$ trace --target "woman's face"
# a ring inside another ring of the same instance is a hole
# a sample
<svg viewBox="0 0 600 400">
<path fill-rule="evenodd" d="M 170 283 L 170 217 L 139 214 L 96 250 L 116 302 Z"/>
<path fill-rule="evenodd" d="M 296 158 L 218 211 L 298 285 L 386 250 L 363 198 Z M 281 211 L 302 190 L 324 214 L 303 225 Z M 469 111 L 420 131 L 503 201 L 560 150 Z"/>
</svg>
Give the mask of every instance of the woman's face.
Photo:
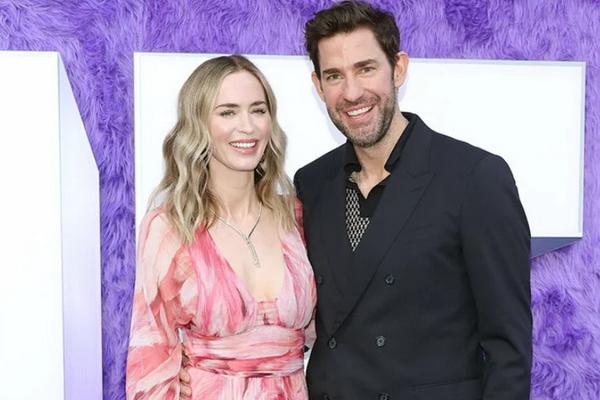
<svg viewBox="0 0 600 400">
<path fill-rule="evenodd" d="M 257 78 L 245 70 L 227 75 L 222 83 L 209 119 L 209 128 L 213 146 L 212 157 L 208 165 L 213 169 L 222 167 L 236 171 L 254 171 L 261 160 L 271 134 L 271 120 L 263 87 Z"/>
</svg>

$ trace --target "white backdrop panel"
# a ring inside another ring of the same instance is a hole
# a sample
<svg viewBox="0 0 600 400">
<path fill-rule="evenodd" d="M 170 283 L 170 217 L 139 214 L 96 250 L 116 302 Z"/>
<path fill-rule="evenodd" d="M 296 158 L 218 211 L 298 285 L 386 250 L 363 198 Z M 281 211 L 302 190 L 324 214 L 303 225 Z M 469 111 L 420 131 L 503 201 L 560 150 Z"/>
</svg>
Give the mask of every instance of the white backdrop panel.
<svg viewBox="0 0 600 400">
<path fill-rule="evenodd" d="M 50 400 L 101 399 L 102 393 L 99 222 L 98 173 L 64 68 L 57 53 L 15 52 L 0 52 L 0 128 L 4 141 L 0 149 L 0 176 L 3 186 L 0 207 L 4 212 L 0 231 L 0 385 L 3 399 L 20 400 L 46 399 Z"/>
<path fill-rule="evenodd" d="M 474 144 L 504 157 L 512 168 L 530 224 L 533 236 L 549 238 L 582 237 L 583 175 L 583 121 L 585 64 L 573 62 L 523 62 L 501 61 L 437 60 L 412 59 L 407 80 L 399 93 L 400 109 L 417 113 L 435 130 Z M 161 151 L 161 142 L 176 120 L 176 101 L 179 89 L 189 74 L 202 62 L 216 55 L 204 54 L 135 53 L 135 74 L 136 215 L 138 224 L 146 209 L 149 194 L 159 181 L 163 170 Z M 248 56 L 265 74 L 273 87 L 279 103 L 279 120 L 289 139 L 286 169 L 290 176 L 301 166 L 343 143 L 345 139 L 330 122 L 325 110 L 314 89 L 310 77 L 312 66 L 304 56 Z"/>
</svg>

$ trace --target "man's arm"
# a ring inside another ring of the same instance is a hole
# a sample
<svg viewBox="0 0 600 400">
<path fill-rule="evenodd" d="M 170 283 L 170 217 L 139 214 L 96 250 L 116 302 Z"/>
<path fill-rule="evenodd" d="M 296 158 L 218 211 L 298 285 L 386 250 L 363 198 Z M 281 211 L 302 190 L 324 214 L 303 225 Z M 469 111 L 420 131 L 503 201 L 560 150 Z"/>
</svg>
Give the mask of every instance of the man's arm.
<svg viewBox="0 0 600 400">
<path fill-rule="evenodd" d="M 294 175 L 293 182 L 296 192 L 296 197 L 300 200 L 301 204 L 303 201 L 302 197 L 301 180 L 302 170 L 298 170 Z"/>
<path fill-rule="evenodd" d="M 530 234 L 526 217 L 519 199 L 516 186 L 508 165 L 499 156 L 487 155 L 476 166 L 472 172 L 461 209 L 461 228 L 463 251 L 477 309 L 480 343 L 485 355 L 485 367 L 483 379 L 483 400 L 528 400 L 530 393 L 530 381 L 532 346 L 532 327 L 530 291 Z"/>
</svg>

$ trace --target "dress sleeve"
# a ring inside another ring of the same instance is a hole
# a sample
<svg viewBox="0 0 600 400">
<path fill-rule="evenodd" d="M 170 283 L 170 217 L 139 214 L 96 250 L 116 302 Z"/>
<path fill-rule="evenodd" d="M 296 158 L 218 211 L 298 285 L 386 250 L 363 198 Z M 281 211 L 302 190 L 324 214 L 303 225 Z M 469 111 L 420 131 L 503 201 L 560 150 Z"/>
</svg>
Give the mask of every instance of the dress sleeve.
<svg viewBox="0 0 600 400">
<path fill-rule="evenodd" d="M 310 288 L 310 294 L 313 306 L 313 310 L 311 319 L 309 324 L 305 329 L 305 348 L 312 348 L 316 339 L 315 316 L 316 309 L 314 307 L 316 304 L 316 291 L 314 283 L 311 282 Z M 296 225 L 299 232 L 305 248 L 306 246 L 306 242 L 304 234 L 303 213 L 303 206 L 300 200 L 296 197 L 294 211 L 295 213 Z M 311 276 L 312 279 L 312 273 Z"/>
<path fill-rule="evenodd" d="M 177 329 L 191 322 L 197 299 L 197 287 L 194 283 L 194 275 L 189 258 L 162 211 L 155 210 L 146 215 L 141 226 L 138 247 L 136 275 L 126 375 L 126 392 L 128 400 L 154 399 L 169 400 L 179 399 L 179 385 L 178 374 L 181 367 L 182 350 Z"/>
</svg>

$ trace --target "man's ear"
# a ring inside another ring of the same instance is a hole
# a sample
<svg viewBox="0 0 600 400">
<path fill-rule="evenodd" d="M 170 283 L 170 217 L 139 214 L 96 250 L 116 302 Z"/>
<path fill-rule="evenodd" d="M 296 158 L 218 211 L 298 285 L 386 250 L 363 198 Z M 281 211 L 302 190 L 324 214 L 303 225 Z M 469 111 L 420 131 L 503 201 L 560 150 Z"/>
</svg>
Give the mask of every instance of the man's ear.
<svg viewBox="0 0 600 400">
<path fill-rule="evenodd" d="M 395 87 L 398 88 L 404 83 L 407 73 L 408 66 L 409 62 L 409 58 L 406 52 L 401 51 L 397 53 L 396 58 L 396 62 L 394 66 L 393 78 Z"/>
<path fill-rule="evenodd" d="M 315 71 L 313 71 L 311 75 L 311 78 L 317 92 L 320 98 L 324 101 L 324 96 L 322 88 L 321 81 L 317 75 Z"/>
</svg>

